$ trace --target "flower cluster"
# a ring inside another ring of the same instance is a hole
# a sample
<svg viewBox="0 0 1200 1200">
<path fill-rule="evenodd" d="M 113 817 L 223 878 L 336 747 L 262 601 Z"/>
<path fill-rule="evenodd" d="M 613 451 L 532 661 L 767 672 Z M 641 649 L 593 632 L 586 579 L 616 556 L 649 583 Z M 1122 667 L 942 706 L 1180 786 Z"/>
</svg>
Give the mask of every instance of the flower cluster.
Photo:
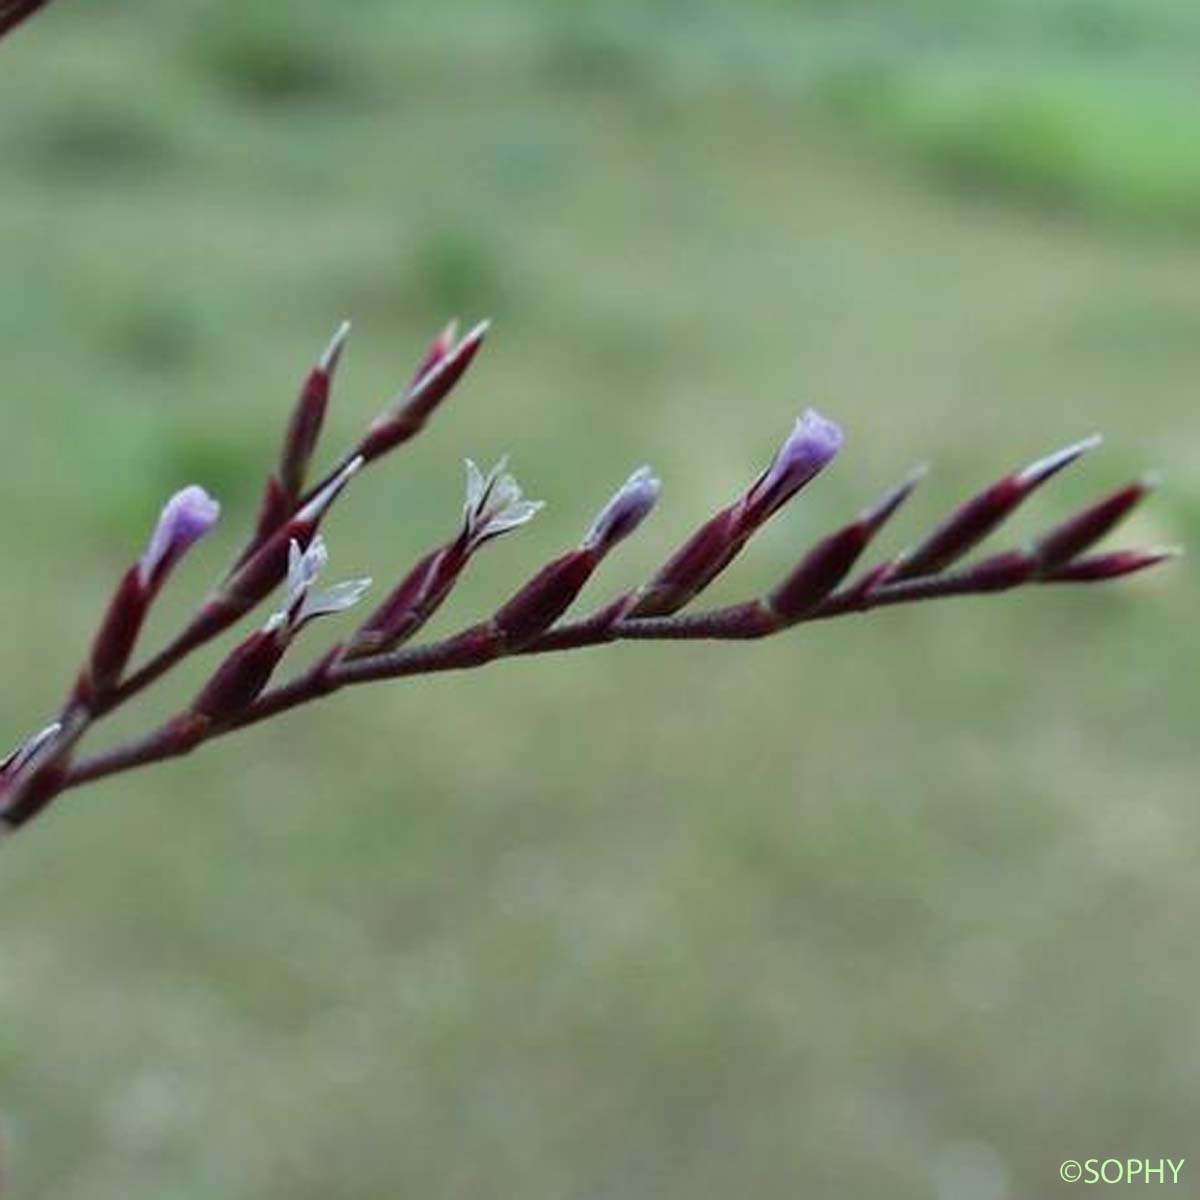
<svg viewBox="0 0 1200 1200">
<path fill-rule="evenodd" d="M 435 338 L 405 389 L 385 405 L 346 454 L 312 485 L 307 481 L 350 326 L 343 324 L 303 381 L 249 539 L 183 630 L 133 671 L 129 669 L 146 616 L 179 561 L 215 526 L 221 507 L 201 486 L 184 487 L 167 501 L 144 550 L 120 578 L 61 712 L 0 764 L 0 835 L 23 826 L 65 790 L 118 772 L 186 753 L 200 744 L 355 684 L 483 665 L 497 658 L 565 650 L 620 640 L 748 639 L 767 636 L 803 622 L 932 598 L 1003 591 L 1028 584 L 1104 582 L 1152 566 L 1177 553 L 1169 549 L 1094 551 L 1094 547 L 1145 497 L 1150 482 L 1135 481 L 1108 493 L 1024 546 L 967 562 L 969 554 L 1043 484 L 1099 443 L 1089 438 L 1004 476 L 968 499 L 913 546 L 854 573 L 868 546 L 914 491 L 925 472 L 916 470 L 851 521 L 821 539 L 763 597 L 702 612 L 683 611 L 732 563 L 755 532 L 832 462 L 843 446 L 843 432 L 832 420 L 807 410 L 753 484 L 698 527 L 646 582 L 573 621 L 565 616 L 609 552 L 639 529 L 658 501 L 663 485 L 649 466 L 638 467 L 599 510 L 578 543 L 553 558 L 489 616 L 444 640 L 409 645 L 451 593 L 477 551 L 530 523 L 543 504 L 526 498 L 503 458 L 486 474 L 468 459 L 462 516 L 448 540 L 418 558 L 363 621 L 305 671 L 279 686 L 271 683 L 294 640 L 318 617 L 342 615 L 355 606 L 371 584 L 365 577 L 319 588 L 328 557 L 320 523 L 360 471 L 418 433 L 465 374 L 484 342 L 486 323 L 459 339 L 453 323 Z M 188 706 L 139 738 L 88 758 L 77 757 L 77 745 L 92 726 L 240 620 L 282 585 L 283 601 L 262 625 L 234 646 Z"/>
</svg>

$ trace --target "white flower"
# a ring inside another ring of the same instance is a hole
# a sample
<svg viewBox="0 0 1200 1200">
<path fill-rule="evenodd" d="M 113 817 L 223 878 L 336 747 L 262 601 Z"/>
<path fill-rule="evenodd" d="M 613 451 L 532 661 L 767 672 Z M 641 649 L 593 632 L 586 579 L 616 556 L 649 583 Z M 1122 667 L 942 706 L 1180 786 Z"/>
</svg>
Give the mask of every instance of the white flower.
<svg viewBox="0 0 1200 1200">
<path fill-rule="evenodd" d="M 513 476 L 506 471 L 507 458 L 502 458 L 485 477 L 472 460 L 466 459 L 467 480 L 463 519 L 465 533 L 472 551 L 485 542 L 526 524 L 544 507 L 543 502 L 523 499 L 521 489 Z"/>
<path fill-rule="evenodd" d="M 323 537 L 317 535 L 303 552 L 295 539 L 290 542 L 286 602 L 283 608 L 271 616 L 266 625 L 267 631 L 284 630 L 293 634 L 310 620 L 320 616 L 343 611 L 355 605 L 372 583 L 370 577 L 341 582 L 323 591 L 314 590 L 315 583 L 328 562 L 328 554 Z"/>
</svg>

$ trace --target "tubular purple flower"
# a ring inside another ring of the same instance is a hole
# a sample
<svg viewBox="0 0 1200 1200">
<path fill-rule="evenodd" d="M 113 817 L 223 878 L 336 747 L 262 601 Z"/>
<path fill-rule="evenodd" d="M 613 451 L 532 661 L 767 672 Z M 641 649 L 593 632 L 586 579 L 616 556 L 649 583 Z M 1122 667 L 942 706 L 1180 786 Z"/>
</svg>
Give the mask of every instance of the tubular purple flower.
<svg viewBox="0 0 1200 1200">
<path fill-rule="evenodd" d="M 604 507 L 593 522 L 580 546 L 565 553 L 541 569 L 492 616 L 491 625 L 510 647 L 519 647 L 554 624 L 576 599 L 604 557 L 620 540 L 633 532 L 653 507 L 662 486 L 647 466 L 636 470 Z"/>
<path fill-rule="evenodd" d="M 756 526 L 766 520 L 835 458 L 844 441 L 844 433 L 838 425 L 812 408 L 803 414 L 769 466 L 747 494 L 744 503 L 745 517 Z"/>
<path fill-rule="evenodd" d="M 208 533 L 219 519 L 220 505 L 202 487 L 191 485 L 180 490 L 172 496 L 164 507 L 147 549 L 139 561 L 140 582 L 150 592 L 156 591 L 174 565 L 192 545 Z"/>
<path fill-rule="evenodd" d="M 840 427 L 811 408 L 797 421 L 792 433 L 747 493 L 707 521 L 682 544 L 643 589 L 627 615 L 635 617 L 665 616 L 679 611 L 698 595 L 732 562 L 755 531 L 792 496 L 834 459 L 844 440 Z"/>
<path fill-rule="evenodd" d="M 649 466 L 642 466 L 632 473 L 625 483 L 598 514 L 584 538 L 583 547 L 602 555 L 636 530 L 654 507 L 661 492 L 661 483 Z"/>
</svg>

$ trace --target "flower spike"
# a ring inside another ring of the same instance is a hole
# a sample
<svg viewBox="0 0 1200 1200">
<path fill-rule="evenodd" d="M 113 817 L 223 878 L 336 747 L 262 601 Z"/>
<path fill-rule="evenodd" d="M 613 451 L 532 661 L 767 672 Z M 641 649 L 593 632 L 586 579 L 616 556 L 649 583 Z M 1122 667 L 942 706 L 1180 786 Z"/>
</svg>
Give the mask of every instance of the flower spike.
<svg viewBox="0 0 1200 1200">
<path fill-rule="evenodd" d="M 404 393 L 373 423 L 364 439 L 324 478 L 299 495 L 348 329 L 343 325 L 310 373 L 288 429 L 279 468 L 269 479 L 258 530 L 217 591 L 164 649 L 128 677 L 125 668 L 149 604 L 177 561 L 217 520 L 218 506 L 201 488 L 185 488 L 167 503 L 145 552 L 124 575 L 94 641 L 90 656 L 57 719 L 0 764 L 0 836 L 24 825 L 64 790 L 125 770 L 187 753 L 202 743 L 354 685 L 485 665 L 508 656 L 557 652 L 620 641 L 744 640 L 768 637 L 798 624 L 940 598 L 999 593 L 1032 584 L 1103 582 L 1157 565 L 1178 552 L 1159 548 L 1093 552 L 1096 545 L 1144 498 L 1151 484 L 1144 480 L 1110 492 L 1025 546 L 964 562 L 969 552 L 1040 486 L 1096 444 L 1089 438 L 1010 474 L 971 498 L 905 555 L 890 557 L 850 578 L 861 556 L 913 492 L 924 472 L 915 472 L 851 521 L 817 542 L 786 577 L 765 595 L 707 611 L 680 612 L 736 558 L 755 531 L 838 456 L 844 439 L 837 424 L 809 409 L 750 487 L 696 530 L 644 587 L 609 598 L 577 621 L 562 619 L 610 551 L 639 529 L 660 498 L 661 482 L 647 466 L 634 471 L 594 516 L 580 542 L 539 570 L 489 617 L 439 641 L 405 646 L 440 607 L 479 548 L 528 523 L 543 505 L 526 499 L 503 459 L 486 473 L 468 459 L 465 502 L 453 537 L 420 558 L 358 630 L 284 685 L 269 684 L 295 637 L 314 619 L 358 604 L 370 581 L 362 578 L 319 588 L 328 555 L 319 525 L 364 463 L 413 436 L 464 373 L 483 341 L 484 325 L 460 339 L 452 322 L 433 340 Z M 74 747 L 93 724 L 229 627 L 283 581 L 286 590 L 277 611 L 229 652 L 189 706 L 140 738 L 77 762 Z"/>
</svg>

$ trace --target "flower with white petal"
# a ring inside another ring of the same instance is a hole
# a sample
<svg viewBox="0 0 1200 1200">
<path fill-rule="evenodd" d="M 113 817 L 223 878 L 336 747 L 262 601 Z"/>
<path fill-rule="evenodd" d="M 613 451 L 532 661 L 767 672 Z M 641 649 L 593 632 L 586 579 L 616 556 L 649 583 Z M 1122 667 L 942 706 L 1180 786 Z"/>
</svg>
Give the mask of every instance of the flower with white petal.
<svg viewBox="0 0 1200 1200">
<path fill-rule="evenodd" d="M 315 583 L 328 562 L 328 554 L 323 537 L 317 534 L 303 551 L 295 539 L 290 542 L 285 606 L 270 617 L 266 627 L 268 631 L 282 630 L 291 635 L 313 618 L 343 611 L 355 605 L 373 582 L 369 577 L 340 582 L 323 591 L 315 591 Z"/>
<path fill-rule="evenodd" d="M 470 549 L 474 550 L 486 542 L 528 523 L 544 506 L 543 502 L 524 499 L 519 485 L 513 476 L 506 471 L 507 460 L 504 456 L 485 477 L 473 460 L 466 459 L 467 482 L 463 518 L 463 529 Z"/>
</svg>

